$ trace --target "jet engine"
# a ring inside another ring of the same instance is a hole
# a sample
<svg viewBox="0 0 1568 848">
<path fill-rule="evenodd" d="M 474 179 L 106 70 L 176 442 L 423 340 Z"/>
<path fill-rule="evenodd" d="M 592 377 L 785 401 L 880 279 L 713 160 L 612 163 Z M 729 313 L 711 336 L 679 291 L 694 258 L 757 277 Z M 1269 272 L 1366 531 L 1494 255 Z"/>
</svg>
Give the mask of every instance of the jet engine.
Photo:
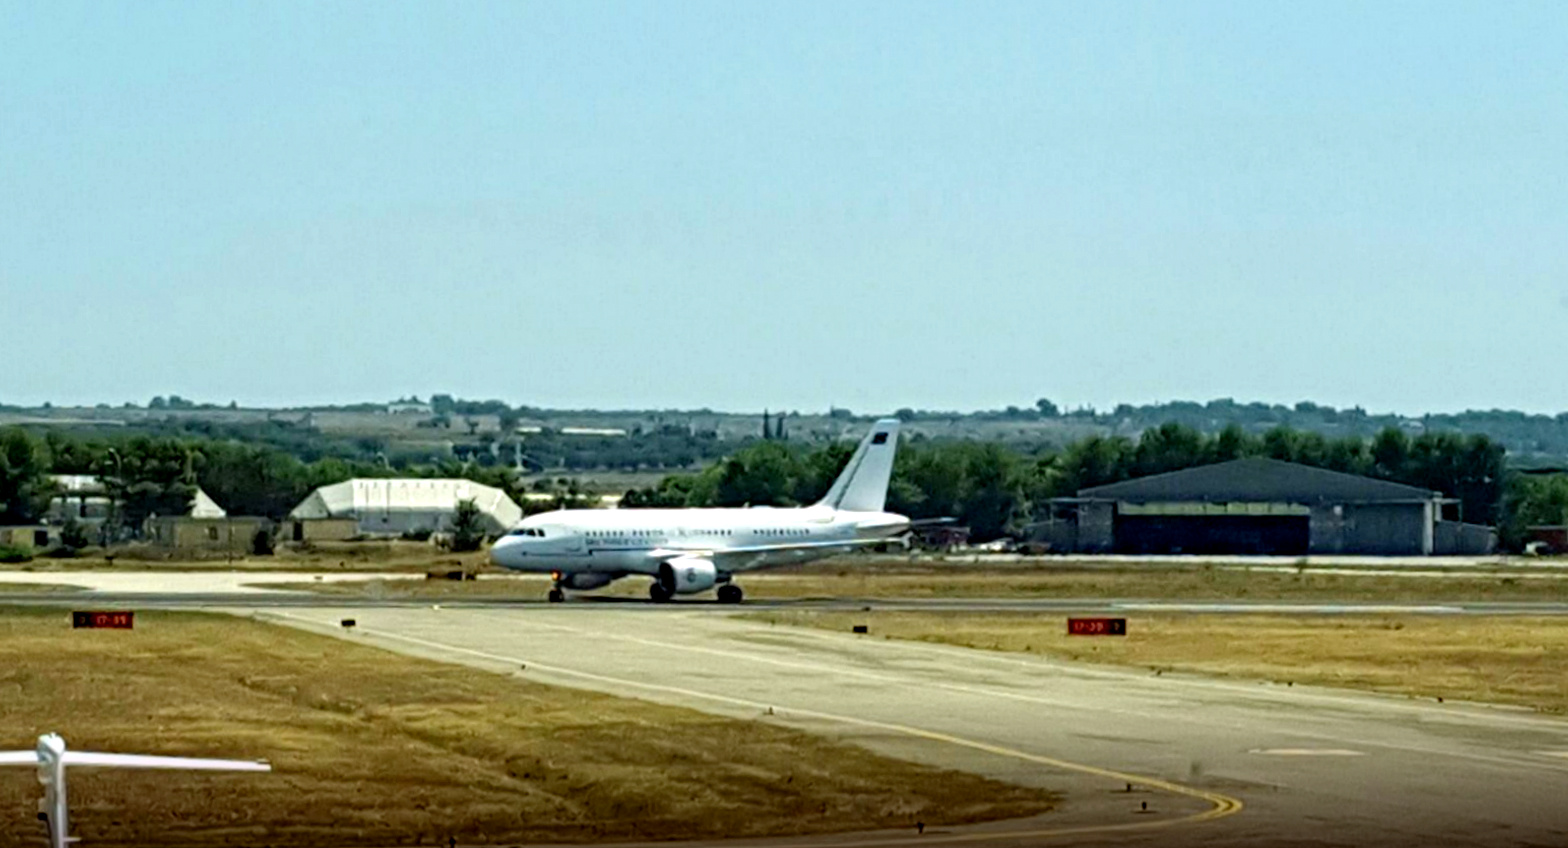
<svg viewBox="0 0 1568 848">
<path fill-rule="evenodd" d="M 561 583 L 567 588 L 575 590 L 590 590 L 599 588 L 609 584 L 614 578 L 611 574 L 598 573 L 577 572 L 565 576 Z"/>
<path fill-rule="evenodd" d="M 686 556 L 674 558 L 660 565 L 659 570 L 659 581 L 665 589 L 674 594 L 690 594 L 704 591 L 713 587 L 718 581 L 718 573 L 712 561 L 699 557 Z"/>
</svg>

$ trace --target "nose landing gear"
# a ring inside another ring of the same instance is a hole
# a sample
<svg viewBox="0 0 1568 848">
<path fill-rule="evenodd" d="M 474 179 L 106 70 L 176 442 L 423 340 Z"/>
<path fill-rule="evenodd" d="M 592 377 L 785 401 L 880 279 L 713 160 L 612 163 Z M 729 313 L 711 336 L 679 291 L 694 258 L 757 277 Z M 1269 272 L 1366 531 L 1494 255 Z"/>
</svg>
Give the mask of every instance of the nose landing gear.
<svg viewBox="0 0 1568 848">
<path fill-rule="evenodd" d="M 547 596 L 549 603 L 562 603 L 565 599 L 564 589 L 562 584 L 563 578 L 562 572 L 556 571 L 551 573 L 553 585 Z"/>
</svg>

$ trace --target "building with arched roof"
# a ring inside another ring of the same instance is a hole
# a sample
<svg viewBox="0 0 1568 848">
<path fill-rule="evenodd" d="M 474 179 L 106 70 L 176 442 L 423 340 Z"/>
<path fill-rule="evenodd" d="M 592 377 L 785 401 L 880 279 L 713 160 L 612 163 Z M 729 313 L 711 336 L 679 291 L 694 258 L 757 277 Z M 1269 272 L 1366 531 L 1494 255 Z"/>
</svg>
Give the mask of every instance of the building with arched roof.
<svg viewBox="0 0 1568 848">
<path fill-rule="evenodd" d="M 289 518 L 298 521 L 354 518 L 360 535 L 369 536 L 425 532 L 449 531 L 459 502 L 471 499 L 478 508 L 487 533 L 498 536 L 511 529 L 523 517 L 521 508 L 502 490 L 463 479 L 359 478 L 317 488 L 289 513 Z"/>
</svg>

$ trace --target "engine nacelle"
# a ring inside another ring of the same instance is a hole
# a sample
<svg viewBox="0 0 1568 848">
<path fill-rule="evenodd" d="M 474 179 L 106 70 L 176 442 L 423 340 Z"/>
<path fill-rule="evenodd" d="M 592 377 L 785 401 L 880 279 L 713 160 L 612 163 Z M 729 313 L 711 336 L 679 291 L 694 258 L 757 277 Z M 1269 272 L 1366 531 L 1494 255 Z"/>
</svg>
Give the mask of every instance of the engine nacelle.
<svg viewBox="0 0 1568 848">
<path fill-rule="evenodd" d="M 665 589 L 674 594 L 689 594 L 705 591 L 715 586 L 718 581 L 718 573 L 712 561 L 699 557 L 676 557 L 661 564 L 659 568 L 659 581 Z"/>
<path fill-rule="evenodd" d="M 577 572 L 565 576 L 560 582 L 567 588 L 577 590 L 592 590 L 608 585 L 614 578 L 611 574 L 584 572 Z"/>
</svg>

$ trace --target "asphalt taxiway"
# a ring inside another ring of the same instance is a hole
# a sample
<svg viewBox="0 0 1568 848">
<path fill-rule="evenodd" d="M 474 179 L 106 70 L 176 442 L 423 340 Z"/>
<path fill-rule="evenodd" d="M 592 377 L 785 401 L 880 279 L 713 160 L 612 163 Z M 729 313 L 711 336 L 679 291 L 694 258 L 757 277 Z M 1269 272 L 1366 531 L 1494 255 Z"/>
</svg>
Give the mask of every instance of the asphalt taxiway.
<svg viewBox="0 0 1568 848">
<path fill-rule="evenodd" d="M 1323 689 L 1219 681 L 1055 662 L 1037 658 L 769 625 L 697 609 L 664 608 L 662 615 L 630 615 L 618 606 L 570 604 L 524 608 L 251 608 L 238 612 L 413 654 L 518 675 L 543 682 L 593 689 L 830 733 L 893 755 L 1061 790 L 1067 798 L 1054 824 L 1033 823 L 1026 832 L 994 831 L 985 841 L 1032 843 L 1050 836 L 1071 841 L 1179 845 L 1557 845 L 1568 841 L 1568 722 L 1513 709 L 1436 703 Z"/>
<path fill-rule="evenodd" d="M 203 607 L 264 608 L 287 607 L 420 608 L 436 604 L 455 609 L 506 609 L 547 607 L 543 583 L 520 584 L 515 593 L 423 597 L 390 589 L 386 594 L 334 595 L 284 588 L 315 583 L 361 583 L 388 577 L 406 580 L 410 575 L 276 572 L 34 572 L 0 571 L 0 604 L 35 604 L 77 606 L 94 602 L 113 602 L 151 608 L 198 608 Z M 1568 602 L 1541 601 L 1379 602 L 1274 601 L 1173 601 L 1154 598 L 1053 598 L 1049 597 L 947 598 L 808 598 L 748 600 L 744 608 L 754 610 L 969 612 L 1061 613 L 1070 612 L 1117 614 L 1158 612 L 1299 614 L 1306 615 L 1357 614 L 1507 615 L 1568 616 Z M 654 605 L 635 597 L 581 595 L 574 597 L 570 608 L 613 608 L 625 613 L 661 613 L 669 609 L 734 611 L 709 596 L 678 599 L 670 605 Z M 71 586 L 72 592 L 6 591 L 7 583 Z"/>
</svg>

